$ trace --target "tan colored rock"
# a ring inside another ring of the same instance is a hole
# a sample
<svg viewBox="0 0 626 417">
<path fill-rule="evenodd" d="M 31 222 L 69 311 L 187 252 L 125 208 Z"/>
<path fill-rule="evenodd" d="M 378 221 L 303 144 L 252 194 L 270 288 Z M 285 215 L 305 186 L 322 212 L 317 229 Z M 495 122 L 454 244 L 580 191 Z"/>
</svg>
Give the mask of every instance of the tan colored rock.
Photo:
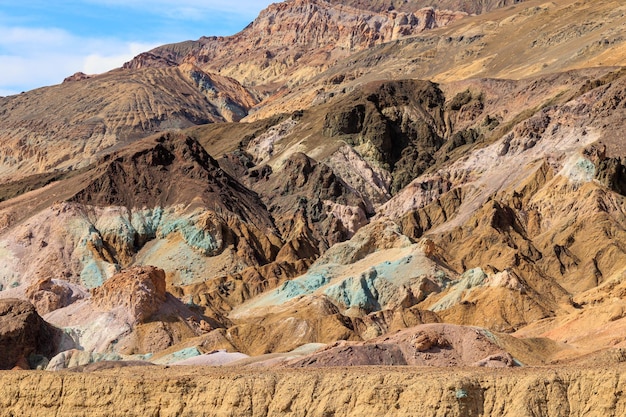
<svg viewBox="0 0 626 417">
<path fill-rule="evenodd" d="M 60 308 L 65 307 L 78 300 L 84 298 L 87 294 L 79 288 L 66 282 L 47 278 L 38 281 L 29 286 L 26 291 L 26 296 L 33 304 L 41 316 Z"/>
<path fill-rule="evenodd" d="M 340 314 L 338 308 L 326 297 L 311 296 L 296 299 L 278 308 L 266 309 L 266 314 L 259 313 L 256 317 L 249 317 L 244 320 L 233 319 L 234 325 L 228 329 L 227 336 L 233 345 L 241 352 L 252 355 L 279 352 L 288 352 L 306 343 L 331 343 L 338 340 L 360 340 L 354 329 L 350 319 Z"/>
<path fill-rule="evenodd" d="M 110 310 L 120 307 L 128 311 L 133 323 L 141 323 L 155 313 L 166 300 L 166 291 L 165 272 L 155 267 L 146 266 L 144 267 L 136 267 L 120 272 L 108 280 L 101 287 L 95 288 L 92 292 L 92 303 L 97 307 L 103 310 Z"/>
<path fill-rule="evenodd" d="M 338 417 L 388 415 L 401 416 L 465 417 L 470 416 L 515 417 L 583 415 L 592 417 L 619 416 L 626 414 L 626 397 L 620 393 L 626 390 L 625 365 L 615 363 L 610 366 L 597 366 L 561 368 L 473 369 L 378 368 L 374 367 L 319 369 L 250 370 L 208 367 L 142 367 L 105 369 L 95 372 L 72 373 L 28 372 L 0 374 L 0 406 L 3 412 L 26 417 L 57 414 L 61 416 L 104 415 L 112 417 L 156 415 L 167 416 L 225 415 L 236 416 L 333 415 Z"/>
<path fill-rule="evenodd" d="M 392 310 L 384 310 L 372 313 L 362 317 L 351 318 L 356 332 L 363 340 L 367 340 L 408 328 L 423 324 L 440 322 L 439 316 L 435 313 L 427 310 L 420 310 L 416 307 L 408 308 L 399 307 Z"/>
</svg>

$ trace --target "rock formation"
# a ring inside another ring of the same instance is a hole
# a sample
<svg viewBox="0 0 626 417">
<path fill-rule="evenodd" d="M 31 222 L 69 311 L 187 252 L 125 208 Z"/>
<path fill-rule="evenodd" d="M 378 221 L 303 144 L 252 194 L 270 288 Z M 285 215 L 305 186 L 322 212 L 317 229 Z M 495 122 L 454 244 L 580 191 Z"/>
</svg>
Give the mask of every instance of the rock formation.
<svg viewBox="0 0 626 417">
<path fill-rule="evenodd" d="M 82 289 L 63 280 L 54 280 L 50 278 L 45 278 L 34 283 L 27 288 L 26 295 L 29 300 L 33 304 L 40 315 L 46 314 L 57 309 L 65 307 L 87 296 L 87 293 Z"/>
<path fill-rule="evenodd" d="M 479 329 L 466 328 L 439 324 L 417 326 L 388 336 L 383 336 L 360 343 L 339 342 L 313 354 L 288 364 L 294 367 L 390 365 L 447 366 L 462 366 L 511 367 L 516 365 L 512 356 L 490 340 L 490 336 Z"/>
<path fill-rule="evenodd" d="M 46 357 L 55 351 L 54 340 L 54 331 L 37 313 L 32 305 L 28 302 L 16 299 L 0 299 L 0 349 L 2 353 L 0 357 L 0 370 L 12 369 L 14 367 L 21 369 L 28 369 L 35 368 L 39 363 L 47 361 Z"/>
<path fill-rule="evenodd" d="M 166 300 L 166 289 L 165 274 L 163 270 L 152 267 L 136 267 L 116 274 L 101 286 L 93 290 L 92 297 L 92 302 L 95 307 L 105 310 L 109 310 L 120 307 L 128 311 L 132 323 L 140 323 L 145 321 L 156 312 Z"/>
<path fill-rule="evenodd" d="M 191 369 L 184 367 L 164 369 L 151 367 L 110 369 L 91 373 L 6 373 L 2 375 L 3 386 L 0 406 L 25 416 L 35 416 L 53 409 L 61 409 L 72 415 L 83 413 L 88 409 L 116 416 L 159 414 L 163 416 L 210 414 L 228 414 L 240 416 L 275 416 L 287 414 L 332 414 L 337 416 L 393 414 L 399 416 L 429 415 L 458 417 L 487 415 L 520 416 L 584 414 L 593 416 L 620 415 L 626 410 L 625 397 L 619 393 L 625 389 L 624 367 L 621 363 L 606 370 L 595 367 L 551 369 L 533 369 L 481 370 L 462 368 L 453 371 L 418 368 L 399 369 L 370 367 L 352 369 L 268 370 L 235 370 L 219 368 Z M 41 395 L 41 384 L 47 387 L 46 396 Z"/>
<path fill-rule="evenodd" d="M 291 87 L 318 74 L 328 68 L 330 64 L 355 52 L 393 40 L 417 34 L 427 30 L 446 25 L 467 15 L 457 9 L 449 10 L 414 7 L 407 7 L 402 11 L 373 10 L 369 5 L 355 4 L 356 8 L 344 3 L 334 4 L 325 0 L 294 0 L 270 5 L 251 24 L 238 34 L 228 37 L 204 37 L 196 41 L 162 46 L 140 55 L 123 66 L 128 69 L 174 66 L 181 63 L 191 63 L 206 71 L 214 72 L 231 77 L 248 86 L 255 86 L 258 91 L 264 94 L 273 94 L 281 86 Z"/>
<path fill-rule="evenodd" d="M 624 272 L 626 268 L 626 155 L 622 132 L 626 119 L 625 8 L 610 0 L 498 1 L 361 1 L 290 0 L 270 6 L 238 35 L 166 45 L 140 55 L 120 69 L 98 75 L 75 74 L 59 85 L 0 99 L 0 301 L 5 305 L 0 328 L 3 368 L 45 366 L 52 370 L 75 368 L 81 374 L 2 376 L 11 413 L 28 406 L 67 410 L 87 402 L 107 413 L 188 414 L 225 412 L 240 415 L 294 414 L 347 415 L 351 414 L 514 415 L 625 414 L 621 399 L 626 323 Z M 232 367 L 211 372 L 160 368 L 177 364 L 181 367 L 209 364 Z M 51 345 L 42 345 L 49 334 L 35 310 L 50 324 L 65 330 Z M 32 386 L 38 377 L 53 394 L 37 397 Z M 136 370 L 123 368 L 118 362 L 160 365 Z M 117 406 L 124 388 L 130 405 Z M 455 367 L 433 371 L 411 366 Z M 126 388 L 109 382 L 119 376 Z"/>
</svg>

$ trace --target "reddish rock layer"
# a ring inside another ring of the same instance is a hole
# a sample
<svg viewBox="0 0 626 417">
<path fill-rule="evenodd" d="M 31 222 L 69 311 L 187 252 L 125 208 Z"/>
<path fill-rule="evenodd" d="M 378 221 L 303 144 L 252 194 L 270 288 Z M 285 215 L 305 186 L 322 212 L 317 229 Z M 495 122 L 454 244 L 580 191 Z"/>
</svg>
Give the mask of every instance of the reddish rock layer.
<svg viewBox="0 0 626 417">
<path fill-rule="evenodd" d="M 92 299 L 94 305 L 104 310 L 111 310 L 118 307 L 122 307 L 127 310 L 135 323 L 143 322 L 159 309 L 166 299 L 165 271 L 154 267 L 146 266 L 144 267 L 135 267 L 116 274 L 101 286 L 93 290 Z"/>
</svg>

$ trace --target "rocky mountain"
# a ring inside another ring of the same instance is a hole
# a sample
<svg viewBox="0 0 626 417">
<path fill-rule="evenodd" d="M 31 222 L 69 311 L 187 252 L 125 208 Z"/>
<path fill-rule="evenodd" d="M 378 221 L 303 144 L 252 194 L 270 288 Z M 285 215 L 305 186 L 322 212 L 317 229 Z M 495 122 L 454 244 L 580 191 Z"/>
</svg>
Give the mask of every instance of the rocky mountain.
<svg viewBox="0 0 626 417">
<path fill-rule="evenodd" d="M 86 373 L 129 365 L 228 365 L 219 378 L 242 380 L 244 397 L 218 397 L 243 414 L 299 413 L 311 398 L 324 398 L 325 413 L 340 415 L 396 407 L 399 415 L 413 413 L 416 391 L 439 400 L 428 408 L 449 415 L 534 415 L 550 414 L 574 392 L 601 392 L 605 399 L 618 398 L 626 338 L 624 275 L 626 265 L 626 155 L 622 130 L 626 120 L 626 72 L 621 65 L 626 41 L 620 34 L 626 8 L 612 0 L 498 1 L 352 1 L 290 0 L 271 6 L 239 34 L 163 46 L 135 57 L 124 68 L 96 76 L 77 74 L 61 85 L 0 99 L 0 257 L 0 298 L 31 312 L 36 329 L 16 342 L 2 324 L 14 354 L 4 367 L 36 363 L 51 370 L 70 368 Z M 424 371 L 440 385 L 400 378 L 388 366 L 475 367 L 458 378 L 449 370 Z M 353 382 L 338 383 L 336 366 L 373 366 L 358 394 L 351 395 Z M 571 414 L 602 405 L 602 415 L 622 415 L 623 402 L 588 398 L 584 404 L 569 402 Z M 195 389 L 199 375 L 153 366 L 147 371 Z M 273 388 L 246 384 L 260 366 L 273 373 Z M 136 395 L 149 379 L 115 369 L 105 372 L 135 381 Z M 299 392 L 313 379 L 311 395 L 265 395 L 289 387 Z M 173 403 L 145 404 L 144 411 L 167 413 Z M 597 367 L 616 369 L 610 385 Z M 482 367 L 510 367 L 496 378 Z M 523 394 L 499 398 L 493 387 Z M 328 384 L 338 385 L 334 399 L 324 397 Z M 58 400 L 69 407 L 75 399 L 61 392 Z M 37 340 L 53 335 L 47 351 Z M 21 384 L 20 399 L 33 394 Z"/>
<path fill-rule="evenodd" d="M 295 108 L 306 108 L 313 104 L 323 102 L 357 88 L 365 82 L 386 79 L 422 79 L 453 86 L 456 81 L 475 79 L 498 79 L 521 80 L 537 76 L 543 78 L 582 69 L 621 67 L 624 55 L 624 42 L 620 29 L 625 21 L 622 7 L 612 2 L 578 2 L 572 1 L 548 3 L 533 0 L 460 21 L 440 29 L 371 47 L 339 61 L 325 72 L 305 83 L 301 87 L 282 92 L 264 101 L 262 107 L 253 109 L 247 120 L 262 118 L 278 112 L 288 112 Z"/>
<path fill-rule="evenodd" d="M 205 37 L 196 41 L 162 46 L 140 55 L 123 66 L 127 68 L 164 67 L 177 65 L 184 62 L 191 63 L 204 70 L 235 78 L 245 85 L 254 87 L 265 96 L 274 94 L 281 89 L 289 89 L 329 68 L 337 61 L 359 51 L 394 40 L 417 34 L 426 30 L 447 25 L 466 16 L 462 8 L 426 7 L 417 4 L 404 6 L 401 11 L 382 9 L 368 3 L 364 5 L 358 2 L 329 2 L 325 0 L 300 0 L 275 3 L 262 12 L 252 23 L 238 34 L 228 37 Z"/>
<path fill-rule="evenodd" d="M 0 134 L 4 144 L 0 153 L 3 162 L 0 171 L 2 182 L 21 179 L 25 176 L 47 172 L 73 170 L 89 165 L 102 154 L 158 131 L 186 128 L 197 124 L 239 120 L 258 102 L 257 98 L 235 80 L 213 74 L 206 73 L 190 64 L 174 68 L 152 68 L 131 73 L 121 69 L 88 78 L 71 77 L 62 84 L 0 99 L 0 112 L 2 119 Z"/>
</svg>

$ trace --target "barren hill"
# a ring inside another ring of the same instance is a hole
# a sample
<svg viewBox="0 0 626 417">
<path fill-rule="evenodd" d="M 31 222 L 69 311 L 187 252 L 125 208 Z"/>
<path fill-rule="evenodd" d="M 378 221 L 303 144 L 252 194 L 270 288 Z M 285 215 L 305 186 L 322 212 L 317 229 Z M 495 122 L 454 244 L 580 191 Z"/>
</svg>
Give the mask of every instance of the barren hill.
<svg viewBox="0 0 626 417">
<path fill-rule="evenodd" d="M 626 42 L 620 34 L 626 17 L 622 5 L 612 1 L 563 1 L 546 3 L 540 0 L 533 0 L 519 3 L 468 19 L 461 19 L 445 27 L 375 46 L 339 61 L 325 72 L 296 88 L 281 91 L 262 102 L 262 107 L 253 110 L 247 120 L 254 120 L 278 112 L 286 112 L 298 108 L 307 108 L 313 103 L 324 102 L 335 96 L 345 94 L 364 82 L 385 79 L 425 79 L 447 84 L 455 81 L 482 78 L 511 79 L 525 79 L 536 76 L 543 77 L 578 69 L 617 67 L 623 65 Z"/>
<path fill-rule="evenodd" d="M 439 2 L 381 2 L 292 0 L 272 5 L 238 35 L 165 45 L 138 56 L 123 68 L 97 76 L 75 75 L 61 85 L 0 99 L 0 139 L 3 143 L 0 188 L 0 297 L 29 299 L 46 322 L 65 329 L 55 352 L 47 352 L 48 369 L 71 367 L 86 371 L 126 363 L 234 366 L 221 376 L 245 381 L 226 406 L 243 414 L 304 413 L 313 397 L 330 414 L 396 409 L 410 415 L 416 393 L 437 399 L 432 409 L 453 415 L 559 414 L 557 405 L 579 393 L 586 399 L 561 414 L 583 414 L 600 405 L 603 415 L 621 415 L 623 406 L 618 399 L 626 326 L 624 276 L 626 269 L 626 155 L 623 128 L 626 118 L 626 72 L 622 67 L 626 41 L 621 35 L 626 9 L 614 0 Z M 434 377 L 433 387 L 407 381 L 390 368 L 371 368 L 354 396 L 345 393 L 357 378 L 345 368 L 292 371 L 296 368 L 360 366 L 512 367 L 493 380 L 491 371 L 464 369 L 453 385 L 441 383 L 455 371 L 418 371 Z M 204 376 L 174 370 L 162 388 L 178 383 L 190 392 Z M 111 369 L 131 381 L 134 396 L 153 378 Z M 274 368 L 260 384 L 245 383 L 255 367 Z M 339 398 L 326 398 L 328 384 L 339 384 L 338 374 L 348 379 Z M 301 393 L 298 397 L 273 395 L 283 384 Z M 73 406 L 73 399 L 62 393 L 54 406 Z M 218 401 L 198 392 L 197 403 Z M 148 409 L 168 413 L 163 402 Z M 615 371 L 588 370 L 599 364 Z M 70 373 L 58 378 L 73 385 Z"/>
<path fill-rule="evenodd" d="M 328 2 L 324 0 L 293 0 L 270 5 L 247 27 L 238 34 L 228 37 L 206 37 L 195 41 L 158 47 L 125 64 L 126 68 L 158 67 L 190 62 L 205 70 L 233 77 L 246 86 L 254 86 L 264 94 L 273 94 L 279 88 L 290 88 L 326 70 L 338 60 L 358 51 L 393 40 L 417 34 L 426 30 L 446 25 L 466 16 L 463 7 L 448 9 L 441 7 L 435 9 L 406 5 L 402 11 L 389 11 L 356 2 Z"/>
<path fill-rule="evenodd" d="M 331 0 L 330 3 L 349 5 L 353 7 L 381 12 L 383 11 L 396 10 L 406 12 L 411 12 L 424 8 L 431 7 L 436 9 L 460 11 L 470 14 L 479 14 L 488 12 L 494 9 L 520 3 L 525 0 L 472 0 L 470 1 L 464 0 L 375 0 L 369 1 L 357 0 Z"/>
<path fill-rule="evenodd" d="M 3 143 L 1 152 L 0 181 L 4 182 L 31 174 L 84 167 L 104 152 L 114 149 L 158 131 L 184 128 L 194 125 L 222 121 L 240 120 L 257 101 L 251 93 L 234 80 L 213 74 L 206 73 L 190 65 L 174 68 L 151 68 L 132 72 L 120 69 L 104 74 L 77 80 L 71 79 L 60 85 L 36 90 L 0 99 L 0 133 Z"/>
</svg>

